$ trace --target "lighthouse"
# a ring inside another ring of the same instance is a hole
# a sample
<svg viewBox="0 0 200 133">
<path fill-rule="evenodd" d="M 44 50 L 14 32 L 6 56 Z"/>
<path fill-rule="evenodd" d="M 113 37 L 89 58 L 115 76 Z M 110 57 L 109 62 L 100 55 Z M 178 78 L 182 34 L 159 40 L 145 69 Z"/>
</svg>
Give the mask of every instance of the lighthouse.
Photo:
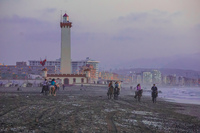
<svg viewBox="0 0 200 133">
<path fill-rule="evenodd" d="M 61 31 L 61 59 L 60 70 L 61 74 L 71 74 L 71 35 L 70 30 L 72 26 L 72 22 L 69 22 L 69 16 L 65 13 L 63 16 L 63 18 L 60 23 Z"/>
<path fill-rule="evenodd" d="M 86 74 L 71 74 L 71 39 L 70 30 L 72 26 L 72 22 L 69 21 L 69 17 L 66 13 L 62 16 L 61 14 L 61 20 L 60 24 L 61 30 L 61 53 L 60 70 L 60 74 L 47 74 L 47 70 L 43 70 L 44 72 L 44 77 L 48 80 L 56 79 L 57 83 L 60 83 L 66 85 L 73 85 L 77 83 L 77 84 L 81 84 L 88 83 L 88 76 L 87 78 Z"/>
</svg>

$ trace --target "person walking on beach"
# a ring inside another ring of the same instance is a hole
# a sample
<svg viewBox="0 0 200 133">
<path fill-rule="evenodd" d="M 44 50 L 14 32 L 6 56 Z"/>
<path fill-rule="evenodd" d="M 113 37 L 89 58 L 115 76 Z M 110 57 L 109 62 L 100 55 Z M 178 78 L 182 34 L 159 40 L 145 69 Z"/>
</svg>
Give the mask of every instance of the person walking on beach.
<svg viewBox="0 0 200 133">
<path fill-rule="evenodd" d="M 116 80 L 115 84 L 114 93 L 114 99 L 118 100 L 119 90 L 119 84 Z"/>
<path fill-rule="evenodd" d="M 158 95 L 158 91 L 156 90 L 158 90 L 156 86 L 155 85 L 154 83 L 151 89 L 152 91 L 152 99 L 153 103 L 156 103 L 156 99 Z"/>
<path fill-rule="evenodd" d="M 136 87 L 135 95 L 134 98 L 137 98 L 138 94 L 138 93 L 141 89 L 141 87 L 139 83 Z"/>
<path fill-rule="evenodd" d="M 43 83 L 43 85 L 41 93 L 43 93 L 46 88 L 47 86 L 48 88 L 47 84 L 48 86 L 48 82 L 46 78 Z"/>
<path fill-rule="evenodd" d="M 63 84 L 62 86 L 64 91 L 65 85 Z"/>
<path fill-rule="evenodd" d="M 114 88 L 112 84 L 112 81 L 110 81 L 108 86 L 108 90 L 107 93 L 108 99 L 111 99 L 113 94 L 114 89 L 112 88 Z"/>
</svg>

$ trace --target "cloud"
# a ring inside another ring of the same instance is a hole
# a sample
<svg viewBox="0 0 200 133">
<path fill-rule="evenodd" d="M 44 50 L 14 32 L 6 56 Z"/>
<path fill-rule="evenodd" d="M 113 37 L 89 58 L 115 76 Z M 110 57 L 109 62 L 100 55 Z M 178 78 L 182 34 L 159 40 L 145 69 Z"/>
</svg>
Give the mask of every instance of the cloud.
<svg viewBox="0 0 200 133">
<path fill-rule="evenodd" d="M 134 59 L 143 58 L 155 58 L 159 57 L 162 58 L 179 54 L 191 53 L 198 52 L 197 45 L 198 43 L 194 41 L 199 39 L 191 34 L 198 33 L 199 32 L 189 29 L 191 30 L 186 29 L 183 27 L 181 28 L 176 26 L 176 21 L 182 17 L 183 17 L 183 13 L 179 12 L 170 13 L 157 10 L 152 10 L 154 11 L 144 12 L 131 13 L 125 16 L 121 16 L 114 20 L 106 24 L 100 34 L 98 31 L 88 32 L 78 32 L 73 35 L 72 39 L 75 44 L 81 44 L 76 46 L 72 46 L 73 48 L 78 50 L 81 55 L 88 55 L 101 61 L 104 65 L 115 62 L 129 61 Z M 78 57 L 79 55 L 74 54 L 73 57 Z M 110 32 L 106 31 L 110 30 Z"/>
<path fill-rule="evenodd" d="M 0 62 L 5 62 L 9 63 L 21 60 L 25 60 L 26 61 L 32 59 L 39 58 L 44 56 L 48 56 L 49 58 L 56 59 L 60 57 L 60 32 L 59 23 L 57 27 L 54 24 L 36 19 L 35 18 L 21 17 L 14 15 L 13 17 L 9 18 L 4 18 L 0 19 L 0 30 L 1 28 L 0 37 L 0 47 L 1 45 L 0 54 L 0 58 L 1 56 Z M 49 54 L 49 51 L 53 51 L 53 54 Z M 10 52 L 10 51 L 14 51 L 15 52 Z"/>
<path fill-rule="evenodd" d="M 50 13 L 54 13 L 58 10 L 55 8 L 47 8 L 43 10 L 45 11 L 43 12 Z"/>
<path fill-rule="evenodd" d="M 3 25 L 7 23 L 8 24 L 14 24 L 14 23 L 18 24 L 16 23 L 21 24 L 26 24 L 24 23 L 30 24 L 34 24 L 32 23 L 36 24 L 40 24 L 42 22 L 38 20 L 37 19 L 25 17 L 21 17 L 17 15 L 13 15 L 12 17 L 5 17 L 0 19 L 0 24 Z"/>
<path fill-rule="evenodd" d="M 127 16 L 121 16 L 116 20 L 120 22 L 120 21 L 123 22 L 128 22 L 126 23 L 137 21 L 142 21 L 146 19 L 147 19 L 148 15 L 148 13 L 144 12 L 142 13 L 132 13 Z"/>
<path fill-rule="evenodd" d="M 180 12 L 170 13 L 158 10 L 151 10 L 153 11 L 141 12 L 135 12 L 128 14 L 130 15 L 122 16 L 118 17 L 116 21 L 115 19 L 114 21 L 125 25 L 128 24 L 134 25 L 134 24 L 139 24 L 141 27 L 142 25 L 146 27 L 147 26 L 151 26 L 155 27 L 160 26 L 166 26 L 166 24 L 172 24 L 173 22 L 181 17 L 182 17 L 183 14 Z M 139 25 L 136 25 L 137 26 Z"/>
</svg>

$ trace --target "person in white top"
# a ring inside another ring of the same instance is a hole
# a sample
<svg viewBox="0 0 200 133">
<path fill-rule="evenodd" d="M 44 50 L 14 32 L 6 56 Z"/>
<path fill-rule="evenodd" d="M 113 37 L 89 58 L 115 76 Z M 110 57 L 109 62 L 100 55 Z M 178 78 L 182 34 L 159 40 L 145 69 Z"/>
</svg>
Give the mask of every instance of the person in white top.
<svg viewBox="0 0 200 133">
<path fill-rule="evenodd" d="M 47 87 L 48 86 L 48 82 L 46 78 L 43 83 L 43 85 L 41 93 L 43 93 L 46 86 Z"/>
</svg>

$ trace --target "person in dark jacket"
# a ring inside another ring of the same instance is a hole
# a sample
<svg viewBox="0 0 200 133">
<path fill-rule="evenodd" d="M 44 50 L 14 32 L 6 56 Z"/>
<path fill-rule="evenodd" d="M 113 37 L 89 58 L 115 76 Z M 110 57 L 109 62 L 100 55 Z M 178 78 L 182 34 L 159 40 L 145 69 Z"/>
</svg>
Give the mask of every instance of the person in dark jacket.
<svg viewBox="0 0 200 133">
<path fill-rule="evenodd" d="M 156 102 L 156 98 L 158 95 L 158 90 L 156 86 L 155 85 L 154 83 L 151 89 L 152 91 L 152 99 L 153 103 Z"/>
</svg>

